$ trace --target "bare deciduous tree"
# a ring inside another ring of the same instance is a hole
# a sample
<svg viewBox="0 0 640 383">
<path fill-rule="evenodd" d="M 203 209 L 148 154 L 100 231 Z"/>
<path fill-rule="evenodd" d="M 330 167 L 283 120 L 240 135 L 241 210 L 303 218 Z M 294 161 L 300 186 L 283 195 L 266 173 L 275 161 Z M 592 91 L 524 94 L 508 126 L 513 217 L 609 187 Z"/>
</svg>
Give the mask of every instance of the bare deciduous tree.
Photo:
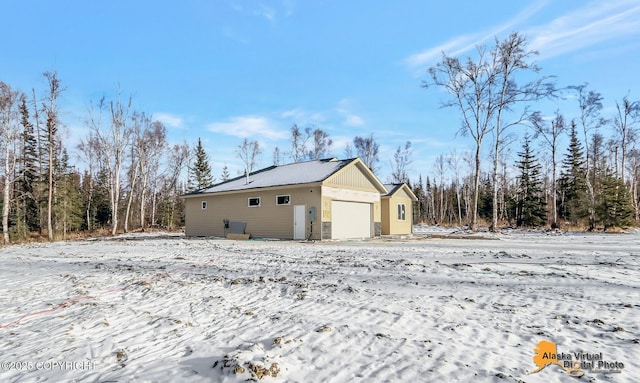
<svg viewBox="0 0 640 383">
<path fill-rule="evenodd" d="M 160 121 L 153 121 L 150 125 L 146 126 L 143 132 L 139 153 L 140 157 L 139 161 L 141 177 L 140 202 L 140 225 L 143 232 L 146 227 L 146 220 L 145 211 L 147 202 L 146 202 L 150 181 L 151 175 L 158 175 L 161 157 L 167 146 L 166 133 L 166 128 Z"/>
<path fill-rule="evenodd" d="M 281 164 L 281 157 L 282 155 L 280 150 L 278 146 L 277 145 L 274 149 L 273 154 L 273 165 L 277 166 Z"/>
<path fill-rule="evenodd" d="M 434 215 L 437 214 L 436 217 L 438 223 L 440 224 L 444 223 L 445 218 L 446 206 L 444 195 L 445 191 L 445 178 L 447 166 L 447 163 L 443 154 L 439 154 L 436 158 L 434 165 L 435 171 L 438 177 L 438 189 L 439 199 L 438 210 L 436 214 L 434 211 Z"/>
<path fill-rule="evenodd" d="M 333 141 L 326 132 L 321 129 L 317 128 L 312 132 L 313 141 L 313 145 L 312 149 L 308 151 L 308 156 L 310 160 L 317 160 L 326 157 L 330 152 Z"/>
<path fill-rule="evenodd" d="M 301 131 L 297 124 L 294 124 L 291 129 L 291 142 L 292 146 L 291 151 L 291 155 L 293 162 L 297 163 L 303 161 L 307 153 L 307 143 L 311 135 L 311 128 L 307 127 L 304 131 L 305 132 Z"/>
<path fill-rule="evenodd" d="M 560 137 L 566 130 L 566 125 L 563 115 L 556 111 L 556 115 L 549 125 L 547 123 L 539 112 L 532 114 L 530 118 L 535 134 L 534 138 L 542 137 L 551 154 L 551 167 L 552 179 L 551 183 L 552 205 L 552 217 L 551 228 L 558 228 L 557 218 L 558 220 L 557 205 L 557 163 L 558 141 Z"/>
<path fill-rule="evenodd" d="M 163 185 L 162 189 L 164 190 L 166 199 L 171 201 L 167 221 L 167 227 L 170 229 L 175 228 L 173 223 L 177 208 L 174 202 L 180 192 L 178 188 L 179 181 L 184 169 L 186 168 L 190 154 L 189 145 L 186 143 L 174 145 L 169 151 L 167 167 L 162 177 L 161 181 Z M 155 199 L 156 193 L 154 193 L 154 199 L 152 203 L 152 224 L 156 223 L 156 217 L 155 213 L 157 204 Z"/>
<path fill-rule="evenodd" d="M 494 88 L 496 79 L 495 75 L 487 61 L 485 47 L 477 47 L 478 62 L 469 57 L 463 64 L 459 58 L 448 56 L 444 53 L 442 60 L 429 70 L 432 82 L 423 82 L 423 87 L 428 88 L 435 86 L 440 87 L 450 94 L 451 98 L 442 102 L 442 107 L 453 107 L 459 109 L 461 116 L 462 126 L 459 132 L 463 135 L 471 135 L 475 143 L 473 183 L 472 189 L 470 221 L 469 225 L 471 230 L 477 230 L 478 204 L 481 170 L 481 158 L 482 146 L 486 136 L 490 133 L 493 128 L 491 124 L 495 106 Z"/>
<path fill-rule="evenodd" d="M 409 174 L 408 176 L 409 167 L 412 163 L 411 152 L 411 142 L 407 141 L 404 146 L 398 146 L 394 153 L 393 160 L 391 163 L 392 173 L 391 175 L 393 183 L 409 183 Z"/>
<path fill-rule="evenodd" d="M 257 164 L 258 158 L 261 153 L 261 150 L 258 141 L 250 141 L 245 138 L 241 144 L 237 147 L 236 153 L 238 157 L 245 165 L 245 172 L 248 174 L 253 171 Z"/>
<path fill-rule="evenodd" d="M 491 230 L 497 232 L 498 220 L 498 192 L 499 188 L 498 175 L 501 152 L 504 142 L 506 132 L 509 128 L 522 123 L 529 114 L 527 105 L 522 112 L 509 122 L 505 122 L 505 114 L 513 109 L 514 105 L 533 101 L 550 96 L 555 92 L 554 85 L 547 81 L 548 77 L 542 77 L 522 85 L 517 85 L 515 76 L 523 72 L 538 73 L 540 69 L 536 64 L 529 61 L 539 52 L 527 50 L 527 43 L 525 37 L 517 33 L 513 33 L 502 42 L 496 40 L 496 46 L 492 53 L 492 66 L 495 72 L 496 84 L 495 120 L 493 157 L 493 171 L 492 175 L 493 191 L 492 221 Z"/>
<path fill-rule="evenodd" d="M 625 168 L 627 164 L 627 159 L 629 151 L 629 146 L 637 137 L 637 130 L 636 125 L 640 120 L 640 101 L 630 101 L 628 95 L 623 98 L 621 102 L 616 102 L 616 111 L 617 113 L 614 119 L 614 126 L 618 135 L 618 140 L 621 151 L 621 157 L 620 161 L 621 165 L 621 172 L 620 177 L 625 183 Z"/>
<path fill-rule="evenodd" d="M 603 106 L 602 102 L 603 98 L 601 94 L 592 90 L 587 91 L 587 83 L 577 86 L 570 86 L 569 88 L 577 93 L 577 99 L 580 111 L 579 121 L 582 128 L 585 147 L 589 141 L 589 133 L 592 131 L 597 131 L 600 127 L 604 126 L 608 121 L 599 116 Z M 589 200 L 589 205 L 587 208 L 589 215 L 590 224 L 592 227 L 595 223 L 595 208 L 596 202 L 594 186 L 590 174 L 596 174 L 592 170 L 594 163 L 592 153 L 587 146 L 585 159 L 586 175 L 585 179 L 587 188 L 587 192 Z"/>
<path fill-rule="evenodd" d="M 81 140 L 77 147 L 80 160 L 84 162 L 87 167 L 85 177 L 88 177 L 88 187 L 86 191 L 85 200 L 85 212 L 86 226 L 89 231 L 94 229 L 92 212 L 93 206 L 93 200 L 95 188 L 95 181 L 98 175 L 100 158 L 99 157 L 100 149 L 99 142 L 96 138 L 93 129 L 86 139 Z M 87 125 L 91 126 L 88 122 Z"/>
<path fill-rule="evenodd" d="M 54 237 L 52 221 L 54 192 L 54 170 L 56 154 L 57 141 L 58 139 L 57 134 L 60 122 L 58 116 L 57 100 L 62 91 L 61 85 L 56 72 L 45 72 L 44 75 L 46 77 L 49 87 L 46 102 L 42 105 L 46 116 L 46 127 L 48 155 L 48 197 L 47 220 L 48 239 L 52 241 Z"/>
<path fill-rule="evenodd" d="M 462 126 L 460 133 L 471 135 L 475 142 L 475 161 L 472 210 L 470 228 L 476 231 L 482 145 L 488 133 L 494 132 L 493 156 L 493 209 L 492 230 L 497 228 L 498 173 L 500 153 L 503 145 L 505 131 L 510 127 L 520 123 L 525 119 L 526 111 L 521 114 L 513 122 L 505 123 L 505 112 L 510 111 L 516 103 L 534 100 L 549 94 L 553 89 L 552 84 L 545 82 L 547 78 L 542 78 L 521 86 L 517 85 L 515 81 L 516 74 L 521 71 L 539 71 L 536 66 L 527 61 L 537 52 L 526 50 L 526 38 L 514 32 L 502 42 L 496 40 L 496 47 L 487 55 L 485 46 L 478 46 L 476 62 L 469 56 L 463 64 L 458 57 L 451 57 L 444 54 L 442 60 L 435 66 L 428 69 L 432 82 L 423 82 L 423 87 L 428 88 L 435 85 L 442 88 L 450 94 L 452 98 L 441 103 L 443 107 L 456 107 L 461 113 Z"/>
<path fill-rule="evenodd" d="M 121 96 L 121 92 L 119 90 L 117 99 L 110 101 L 107 107 L 104 97 L 96 106 L 92 107 L 89 112 L 89 123 L 99 148 L 99 160 L 101 164 L 101 168 L 107 171 L 108 175 L 109 199 L 110 199 L 111 213 L 112 235 L 117 234 L 121 188 L 121 174 L 125 156 L 125 152 L 129 144 L 130 130 L 128 124 L 131 110 L 132 98 L 130 97 L 124 102 Z M 105 129 L 102 112 L 108 108 L 109 113 L 108 122 L 110 128 Z"/>
<path fill-rule="evenodd" d="M 462 208 L 461 193 L 460 180 L 461 176 L 460 175 L 463 158 L 454 149 L 447 158 L 447 166 L 453 173 L 456 198 L 458 224 L 462 226 Z"/>
<path fill-rule="evenodd" d="M 368 137 L 364 137 L 356 136 L 353 141 L 354 147 L 356 151 L 357 156 L 360 157 L 365 164 L 371 171 L 375 173 L 376 169 L 376 165 L 379 160 L 379 144 L 375 140 L 373 134 Z"/>
<path fill-rule="evenodd" d="M 345 158 L 353 158 L 353 149 L 350 142 L 347 142 L 345 145 L 344 152 Z"/>
<path fill-rule="evenodd" d="M 19 119 L 18 108 L 19 92 L 12 90 L 11 87 L 3 82 L 0 82 L 0 147 L 2 150 L 3 157 L 0 161 L 3 164 L 4 174 L 2 174 L 3 186 L 2 220 L 3 240 L 4 244 L 10 244 L 9 225 L 9 214 L 11 207 L 11 191 L 13 182 L 15 178 L 14 172 L 16 165 L 16 157 L 17 141 L 19 138 Z"/>
</svg>

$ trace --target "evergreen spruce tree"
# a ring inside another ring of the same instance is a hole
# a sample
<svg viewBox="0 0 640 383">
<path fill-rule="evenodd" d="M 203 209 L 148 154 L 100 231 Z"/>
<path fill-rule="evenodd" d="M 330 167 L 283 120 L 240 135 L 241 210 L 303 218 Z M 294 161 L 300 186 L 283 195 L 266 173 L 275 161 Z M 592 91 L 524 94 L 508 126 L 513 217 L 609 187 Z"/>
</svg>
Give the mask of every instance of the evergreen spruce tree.
<svg viewBox="0 0 640 383">
<path fill-rule="evenodd" d="M 485 220 L 491 220 L 492 216 L 493 201 L 492 188 L 492 184 L 491 177 L 485 176 L 480 185 L 478 200 L 478 218 Z"/>
<path fill-rule="evenodd" d="M 37 231 L 40 229 L 38 215 L 39 215 L 38 204 L 36 197 L 37 169 L 37 140 L 35 134 L 34 127 L 30 120 L 29 110 L 26 103 L 26 97 L 23 96 L 20 104 L 21 124 L 23 129 L 22 134 L 22 146 L 19 161 L 19 169 L 18 178 L 16 183 L 17 191 L 16 195 L 18 199 L 17 207 L 18 227 L 23 231 L 22 236 L 26 237 L 30 231 Z"/>
<path fill-rule="evenodd" d="M 600 191 L 596 205 L 596 213 L 599 223 L 603 225 L 605 230 L 615 227 L 626 227 L 631 225 L 633 212 L 632 208 L 630 195 L 623 181 L 619 178 L 614 176 L 613 172 L 608 168 L 601 177 L 600 186 Z"/>
<path fill-rule="evenodd" d="M 413 210 L 414 212 L 414 222 L 420 222 L 418 223 L 424 222 L 425 210 L 426 205 L 425 202 L 425 195 L 422 177 L 420 173 L 418 181 L 413 187 L 413 191 L 416 197 L 417 197 L 417 201 Z"/>
<path fill-rule="evenodd" d="M 69 157 L 66 149 L 62 149 L 62 154 L 56 165 L 56 196 L 53 207 L 55 232 L 61 233 L 65 241 L 69 232 L 80 230 L 84 222 L 84 208 L 81 189 L 80 176 L 69 164 Z"/>
<path fill-rule="evenodd" d="M 230 178 L 230 174 L 228 168 L 229 167 L 225 164 L 222 170 L 221 178 L 223 182 L 229 180 Z"/>
<path fill-rule="evenodd" d="M 589 215 L 588 205 L 589 207 L 586 182 L 586 172 L 584 154 L 582 146 L 578 138 L 577 129 L 575 121 L 572 121 L 570 131 L 570 141 L 568 150 L 562 163 L 562 170 L 560 180 L 560 216 L 574 224 L 578 224 Z"/>
<path fill-rule="evenodd" d="M 196 147 L 195 154 L 196 159 L 194 165 L 190 168 L 189 185 L 189 190 L 196 190 L 205 188 L 210 186 L 213 184 L 214 180 L 209 162 L 208 156 L 203 147 L 200 138 L 198 138 L 198 143 Z"/>
<path fill-rule="evenodd" d="M 517 164 L 520 174 L 517 181 L 518 185 L 516 199 L 516 210 L 515 214 L 517 226 L 543 226 L 546 221 L 546 204 L 542 188 L 541 167 L 531 149 L 530 144 L 530 138 L 525 136 L 522 152 L 518 153 L 519 157 Z"/>
<path fill-rule="evenodd" d="M 97 173 L 95 182 L 91 213 L 94 224 L 94 228 L 108 228 L 111 224 L 111 218 L 112 216 L 109 193 L 109 174 L 107 169 L 101 168 Z"/>
</svg>

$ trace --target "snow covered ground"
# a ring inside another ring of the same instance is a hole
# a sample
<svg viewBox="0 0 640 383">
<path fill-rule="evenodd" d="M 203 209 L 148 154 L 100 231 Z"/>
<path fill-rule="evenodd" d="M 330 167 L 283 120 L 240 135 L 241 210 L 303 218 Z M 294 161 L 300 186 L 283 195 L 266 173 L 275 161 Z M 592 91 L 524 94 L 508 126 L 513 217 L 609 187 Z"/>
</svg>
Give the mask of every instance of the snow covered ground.
<svg viewBox="0 0 640 383">
<path fill-rule="evenodd" d="M 482 238 L 433 238 L 305 243 L 290 241 L 232 241 L 220 239 L 188 239 L 178 235 L 147 235 L 85 241 L 22 245 L 0 248 L 0 382 L 62 381 L 113 382 L 238 382 L 250 379 L 266 382 L 464 382 L 563 382 L 573 379 L 563 367 L 551 364 L 538 372 L 534 359 L 539 341 L 554 342 L 562 358 L 582 352 L 608 363 L 607 368 L 582 368 L 584 382 L 635 382 L 640 376 L 640 234 L 553 234 L 516 231 Z M 448 233 L 444 228 L 421 228 L 421 232 Z"/>
</svg>

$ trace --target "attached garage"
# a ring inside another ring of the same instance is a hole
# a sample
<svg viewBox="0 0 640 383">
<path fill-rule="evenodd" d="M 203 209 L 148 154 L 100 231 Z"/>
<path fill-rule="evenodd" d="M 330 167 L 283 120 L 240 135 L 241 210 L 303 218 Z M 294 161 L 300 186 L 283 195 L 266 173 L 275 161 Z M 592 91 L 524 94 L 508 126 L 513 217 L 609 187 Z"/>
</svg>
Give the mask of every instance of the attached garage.
<svg viewBox="0 0 640 383">
<path fill-rule="evenodd" d="M 332 215 L 331 220 L 332 224 L 331 239 L 338 239 L 363 238 L 368 238 L 372 236 L 372 228 L 373 224 L 372 215 L 372 203 L 340 201 L 333 200 L 331 204 L 331 209 Z"/>
</svg>

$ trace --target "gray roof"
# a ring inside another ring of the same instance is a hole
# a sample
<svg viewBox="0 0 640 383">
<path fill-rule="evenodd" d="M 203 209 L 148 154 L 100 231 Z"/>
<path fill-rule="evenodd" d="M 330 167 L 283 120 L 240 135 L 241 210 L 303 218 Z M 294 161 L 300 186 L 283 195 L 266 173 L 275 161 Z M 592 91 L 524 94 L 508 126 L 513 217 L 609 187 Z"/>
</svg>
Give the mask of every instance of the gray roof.
<svg viewBox="0 0 640 383">
<path fill-rule="evenodd" d="M 407 183 L 392 183 L 390 184 L 384 184 L 384 186 L 387 190 L 388 192 L 384 196 L 390 197 L 391 196 L 406 185 L 407 187 L 406 191 L 408 193 L 412 200 L 417 201 L 417 198 Z"/>
<path fill-rule="evenodd" d="M 221 183 L 215 184 L 208 188 L 202 189 L 187 195 L 245 190 L 278 186 L 305 184 L 309 183 L 322 182 L 342 168 L 357 159 L 338 160 L 335 158 L 331 158 L 290 164 L 284 165 L 272 166 L 250 173 L 247 181 L 247 177 L 243 175 Z"/>
<path fill-rule="evenodd" d="M 389 184 L 384 184 L 384 186 L 388 191 L 388 193 L 384 195 L 389 196 L 393 195 L 399 188 L 400 188 L 405 184 L 401 183 L 391 183 Z"/>
</svg>

